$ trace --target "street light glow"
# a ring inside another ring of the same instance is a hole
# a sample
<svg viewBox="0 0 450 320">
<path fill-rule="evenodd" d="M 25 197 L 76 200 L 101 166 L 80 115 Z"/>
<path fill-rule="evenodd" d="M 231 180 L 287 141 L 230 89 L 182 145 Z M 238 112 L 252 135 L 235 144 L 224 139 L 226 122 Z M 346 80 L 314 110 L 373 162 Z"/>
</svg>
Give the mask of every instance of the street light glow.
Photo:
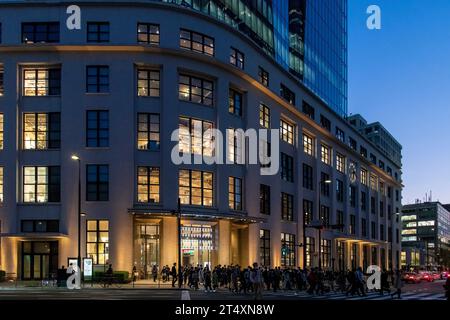
<svg viewBox="0 0 450 320">
<path fill-rule="evenodd" d="M 71 159 L 74 160 L 80 160 L 80 157 L 77 155 L 75 154 L 71 156 Z"/>
</svg>

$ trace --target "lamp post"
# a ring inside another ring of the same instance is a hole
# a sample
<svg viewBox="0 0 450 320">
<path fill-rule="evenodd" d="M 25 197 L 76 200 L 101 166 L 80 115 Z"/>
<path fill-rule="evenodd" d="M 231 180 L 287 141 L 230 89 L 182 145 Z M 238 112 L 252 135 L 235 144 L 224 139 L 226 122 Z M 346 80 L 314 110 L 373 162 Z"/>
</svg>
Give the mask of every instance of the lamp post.
<svg viewBox="0 0 450 320">
<path fill-rule="evenodd" d="M 81 212 L 81 160 L 79 156 L 75 154 L 71 156 L 71 160 L 77 161 L 78 165 L 78 206 L 77 210 L 78 218 L 78 247 L 77 260 L 77 264 L 80 271 L 81 269 L 81 217 L 86 215 Z"/>
</svg>

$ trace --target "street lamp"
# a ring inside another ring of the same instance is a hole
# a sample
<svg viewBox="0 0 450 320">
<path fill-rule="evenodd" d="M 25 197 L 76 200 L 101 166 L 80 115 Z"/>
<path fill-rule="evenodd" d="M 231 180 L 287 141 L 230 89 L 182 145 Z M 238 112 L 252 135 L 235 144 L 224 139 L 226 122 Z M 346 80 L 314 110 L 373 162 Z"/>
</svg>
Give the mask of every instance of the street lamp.
<svg viewBox="0 0 450 320">
<path fill-rule="evenodd" d="M 77 212 L 78 216 L 78 245 L 77 264 L 80 271 L 81 269 L 81 217 L 86 215 L 85 214 L 81 212 L 81 160 L 79 156 L 75 154 L 74 153 L 71 157 L 72 160 L 77 161 L 78 165 L 78 208 Z"/>
</svg>

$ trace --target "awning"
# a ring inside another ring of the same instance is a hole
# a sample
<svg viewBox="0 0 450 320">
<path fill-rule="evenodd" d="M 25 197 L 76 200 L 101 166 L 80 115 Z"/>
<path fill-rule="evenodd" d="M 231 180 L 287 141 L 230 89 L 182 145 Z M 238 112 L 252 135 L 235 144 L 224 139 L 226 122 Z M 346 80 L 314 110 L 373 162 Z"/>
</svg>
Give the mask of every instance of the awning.
<svg viewBox="0 0 450 320">
<path fill-rule="evenodd" d="M 0 233 L 0 237 L 5 238 L 16 238 L 20 240 L 30 240 L 37 239 L 35 240 L 51 239 L 55 239 L 68 238 L 68 234 L 60 233 Z"/>
</svg>

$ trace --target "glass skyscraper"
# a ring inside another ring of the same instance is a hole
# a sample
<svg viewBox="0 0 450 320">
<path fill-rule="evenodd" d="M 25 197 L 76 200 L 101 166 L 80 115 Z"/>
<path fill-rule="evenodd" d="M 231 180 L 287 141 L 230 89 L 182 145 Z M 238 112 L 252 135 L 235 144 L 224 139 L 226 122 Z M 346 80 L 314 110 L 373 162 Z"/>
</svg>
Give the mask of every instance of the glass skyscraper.
<svg viewBox="0 0 450 320">
<path fill-rule="evenodd" d="M 231 25 L 248 36 L 283 67 L 295 76 L 322 99 L 329 107 L 343 117 L 347 117 L 347 0 L 153 0 L 172 3 L 201 11 Z"/>
</svg>

